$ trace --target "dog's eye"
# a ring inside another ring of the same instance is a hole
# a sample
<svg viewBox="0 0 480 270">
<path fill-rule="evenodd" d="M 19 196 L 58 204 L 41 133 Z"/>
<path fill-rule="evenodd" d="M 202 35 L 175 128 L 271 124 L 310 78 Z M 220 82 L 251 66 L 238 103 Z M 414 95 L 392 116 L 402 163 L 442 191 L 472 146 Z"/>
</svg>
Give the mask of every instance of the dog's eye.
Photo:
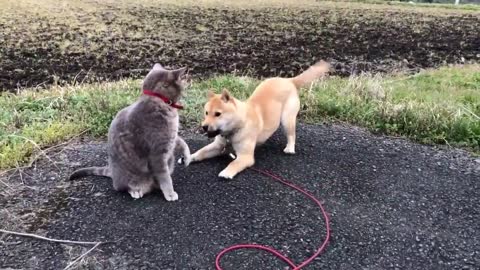
<svg viewBox="0 0 480 270">
<path fill-rule="evenodd" d="M 205 115 L 208 115 L 208 111 L 207 112 L 206 110 Z"/>
<path fill-rule="evenodd" d="M 219 112 L 215 112 L 215 116 L 218 117 L 222 114 Z"/>
</svg>

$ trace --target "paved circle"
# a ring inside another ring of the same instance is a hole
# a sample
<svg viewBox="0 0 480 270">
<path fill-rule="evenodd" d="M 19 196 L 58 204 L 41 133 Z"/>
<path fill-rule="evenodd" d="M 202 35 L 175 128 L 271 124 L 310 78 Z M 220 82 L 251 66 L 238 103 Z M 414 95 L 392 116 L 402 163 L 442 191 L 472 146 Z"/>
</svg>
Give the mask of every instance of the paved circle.
<svg viewBox="0 0 480 270">
<path fill-rule="evenodd" d="M 471 157 L 461 151 L 440 150 L 411 143 L 404 140 L 373 136 L 357 129 L 337 126 L 315 126 L 301 125 L 298 129 L 297 154 L 290 156 L 282 153 L 286 139 L 279 133 L 256 151 L 256 167 L 270 170 L 305 188 L 322 200 L 331 220 L 332 238 L 325 251 L 307 269 L 476 269 L 480 265 L 479 212 L 480 165 Z M 244 243 L 258 243 L 274 247 L 297 263 L 309 257 L 322 242 L 325 235 L 325 224 L 317 207 L 302 195 L 268 178 L 249 170 L 242 173 L 232 181 L 220 180 L 216 175 L 229 163 L 229 158 L 222 157 L 185 167 L 177 166 L 174 176 L 174 186 L 179 195 L 179 202 L 168 203 L 158 191 L 140 200 L 132 200 L 128 195 L 112 191 L 111 181 L 95 177 L 77 181 L 64 190 L 64 198 L 55 212 L 41 228 L 51 237 L 90 241 L 123 239 L 118 243 L 102 247 L 93 253 L 100 269 L 214 269 L 215 255 L 227 246 Z M 3 267 L 18 267 L 44 269 L 59 269 L 66 265 L 68 254 L 59 245 L 22 238 L 13 251 L 0 246 L 0 255 L 4 256 Z M 285 269 L 286 264 L 269 254 L 258 251 L 239 250 L 228 254 L 222 260 L 223 269 Z M 80 166 L 105 164 L 105 145 L 101 143 L 83 143 L 65 152 L 66 159 Z M 189 137 L 187 141 L 193 151 L 206 144 L 207 140 L 197 135 Z M 38 259 L 34 268 L 26 263 L 34 254 Z M 73 168 L 66 166 L 62 173 L 66 176 Z"/>
</svg>

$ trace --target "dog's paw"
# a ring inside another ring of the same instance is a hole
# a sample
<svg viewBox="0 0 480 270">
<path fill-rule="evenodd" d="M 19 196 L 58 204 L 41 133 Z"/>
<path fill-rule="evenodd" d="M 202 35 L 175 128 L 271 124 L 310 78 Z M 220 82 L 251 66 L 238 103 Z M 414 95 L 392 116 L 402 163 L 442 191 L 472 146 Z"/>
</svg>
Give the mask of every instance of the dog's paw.
<svg viewBox="0 0 480 270">
<path fill-rule="evenodd" d="M 165 199 L 168 201 L 177 201 L 179 196 L 178 195 L 175 191 L 172 191 L 172 192 L 168 194 L 164 194 Z"/>
<path fill-rule="evenodd" d="M 193 153 L 195 154 L 191 154 L 190 157 L 190 162 L 194 162 L 199 161 L 198 154 L 199 153 Z"/>
<path fill-rule="evenodd" d="M 284 150 L 284 153 L 289 154 L 295 154 L 295 148 L 293 146 L 289 146 L 287 145 Z"/>
<path fill-rule="evenodd" d="M 232 178 L 236 175 L 235 174 L 229 171 L 227 170 L 229 169 L 224 169 L 224 170 L 220 172 L 218 176 L 225 179 L 234 179 Z"/>
</svg>

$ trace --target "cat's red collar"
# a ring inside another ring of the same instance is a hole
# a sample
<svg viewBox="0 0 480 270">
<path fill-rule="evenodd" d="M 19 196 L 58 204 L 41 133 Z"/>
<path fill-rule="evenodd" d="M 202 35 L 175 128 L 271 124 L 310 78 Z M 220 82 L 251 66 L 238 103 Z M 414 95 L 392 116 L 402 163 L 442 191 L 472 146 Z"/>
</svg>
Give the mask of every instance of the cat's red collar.
<svg viewBox="0 0 480 270">
<path fill-rule="evenodd" d="M 143 90 L 143 94 L 150 96 L 156 97 L 162 99 L 165 103 L 174 108 L 179 109 L 183 109 L 183 106 L 179 104 L 173 102 L 173 101 L 166 97 L 158 93 L 152 92 L 154 91 L 147 90 Z"/>
</svg>

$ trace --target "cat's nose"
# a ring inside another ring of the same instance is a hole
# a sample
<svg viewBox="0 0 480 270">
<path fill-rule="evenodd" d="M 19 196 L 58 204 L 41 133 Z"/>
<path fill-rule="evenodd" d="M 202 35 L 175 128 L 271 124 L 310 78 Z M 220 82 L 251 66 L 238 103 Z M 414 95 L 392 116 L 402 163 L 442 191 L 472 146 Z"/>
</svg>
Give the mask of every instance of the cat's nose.
<svg viewBox="0 0 480 270">
<path fill-rule="evenodd" d="M 202 127 L 205 132 L 209 131 L 208 130 L 208 125 L 205 125 L 203 126 Z"/>
</svg>

